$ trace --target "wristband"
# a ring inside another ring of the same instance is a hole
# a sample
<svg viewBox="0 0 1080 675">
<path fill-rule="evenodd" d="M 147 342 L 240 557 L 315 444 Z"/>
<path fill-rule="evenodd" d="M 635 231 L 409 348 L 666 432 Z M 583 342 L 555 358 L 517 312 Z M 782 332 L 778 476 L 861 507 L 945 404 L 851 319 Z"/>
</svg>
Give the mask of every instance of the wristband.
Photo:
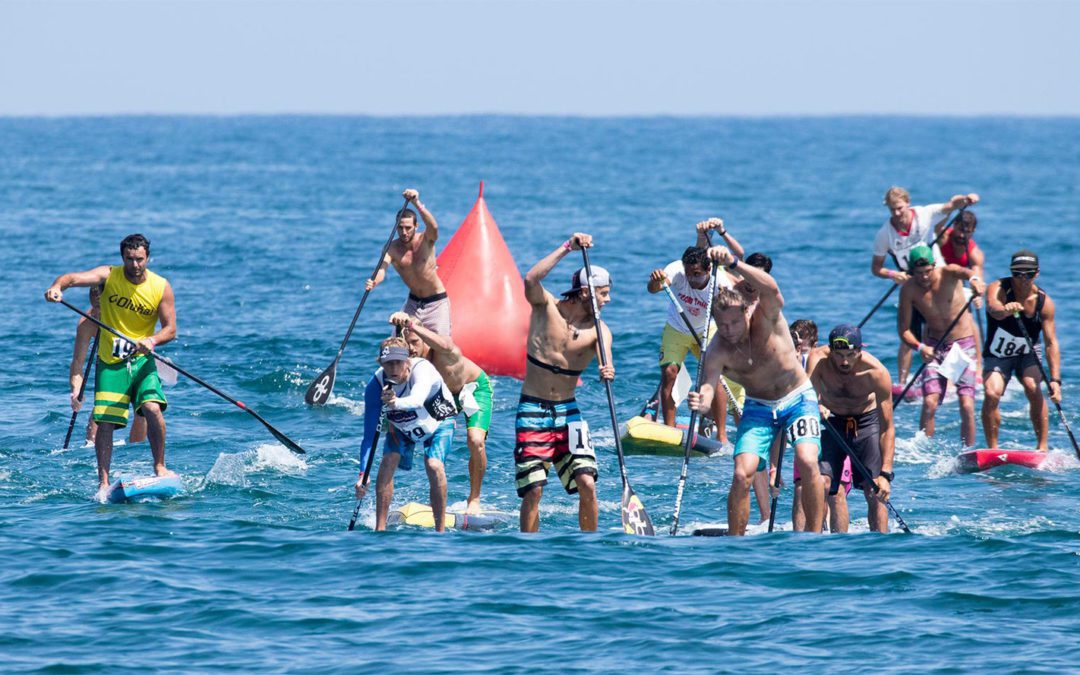
<svg viewBox="0 0 1080 675">
<path fill-rule="evenodd" d="M 737 266 L 739 264 L 739 260 L 738 258 L 734 258 L 732 262 L 724 267 L 728 270 L 734 270 Z"/>
<path fill-rule="evenodd" d="M 894 480 L 895 475 L 894 472 L 880 471 L 880 476 L 886 478 L 891 484 Z"/>
<path fill-rule="evenodd" d="M 921 352 L 924 347 L 925 347 L 924 343 L 920 342 L 913 348 L 917 351 Z"/>
<path fill-rule="evenodd" d="M 724 237 L 726 237 L 728 233 L 726 229 L 723 230 L 718 232 L 719 236 Z"/>
<path fill-rule="evenodd" d="M 1055 383 L 1056 383 L 1060 386 L 1062 385 L 1062 381 L 1061 378 L 1051 378 L 1050 382 Z"/>
<path fill-rule="evenodd" d="M 567 239 L 562 245 L 562 246 L 566 251 L 570 251 L 572 250 L 572 246 L 571 239 Z"/>
<path fill-rule="evenodd" d="M 980 281 L 981 279 L 977 276 L 973 276 L 969 278 L 969 282 L 971 282 Z"/>
</svg>

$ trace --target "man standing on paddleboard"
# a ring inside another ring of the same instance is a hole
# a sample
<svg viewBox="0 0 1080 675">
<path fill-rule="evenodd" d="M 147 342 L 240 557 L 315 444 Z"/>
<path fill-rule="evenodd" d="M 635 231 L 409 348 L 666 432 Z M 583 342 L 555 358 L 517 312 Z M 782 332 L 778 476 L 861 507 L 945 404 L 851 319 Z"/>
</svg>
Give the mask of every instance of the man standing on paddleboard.
<svg viewBox="0 0 1080 675">
<path fill-rule="evenodd" d="M 420 201 L 419 192 L 414 189 L 405 189 L 402 196 L 415 206 L 425 224 L 424 232 L 417 232 L 417 213 L 410 209 L 405 209 L 399 213 L 397 226 L 398 236 L 391 244 L 373 280 L 369 278 L 365 283 L 365 289 L 369 291 L 385 279 L 387 264 L 392 264 L 409 290 L 409 296 L 402 310 L 407 314 L 416 317 L 426 328 L 446 337 L 451 334 L 450 302 L 444 286 L 436 271 L 436 243 L 438 236 L 438 226 L 435 218 Z"/>
<path fill-rule="evenodd" d="M 933 251 L 925 243 L 910 249 L 907 266 L 913 276 L 901 288 L 897 327 L 901 342 L 920 353 L 926 365 L 922 378 L 923 402 L 919 426 L 929 438 L 934 435 L 936 411 L 949 380 L 940 371 L 946 359 L 954 349 L 961 353 L 952 358 L 966 360 L 968 364 L 957 377 L 950 378 L 955 382 L 961 415 L 961 439 L 969 447 L 975 444 L 974 398 L 976 382 L 975 360 L 975 327 L 964 291 L 963 282 L 968 281 L 975 296 L 983 295 L 985 286 L 973 269 L 952 265 L 936 267 Z M 911 330 L 912 316 L 917 310 L 926 320 L 926 343 Z M 955 323 L 948 335 L 944 334 L 955 319 Z"/>
<path fill-rule="evenodd" d="M 493 383 L 485 372 L 476 364 L 464 355 L 450 337 L 440 335 L 426 328 L 414 318 L 403 312 L 392 314 L 388 322 L 400 328 L 409 348 L 411 356 L 424 358 L 431 362 L 442 377 L 460 410 L 464 413 L 466 421 L 467 443 L 470 455 L 469 464 L 470 489 L 466 513 L 471 514 L 480 513 L 480 494 L 487 463 L 486 452 L 486 440 L 491 422 L 493 406 Z"/>
<path fill-rule="evenodd" d="M 84 367 L 91 343 L 99 328 L 86 318 L 80 318 L 77 327 L 70 369 L 69 380 L 71 389 L 70 398 L 72 410 L 78 413 L 81 409 L 84 399 L 79 395 L 84 392 Z M 146 418 L 140 414 L 135 416 L 128 439 L 130 443 L 143 442 L 147 437 L 147 429 Z M 95 318 L 101 319 L 100 301 L 101 287 L 91 286 L 89 292 L 91 306 L 89 312 Z M 95 442 L 97 430 L 97 424 L 91 414 L 86 427 L 86 441 L 91 444 Z"/>
<path fill-rule="evenodd" d="M 1056 404 L 1061 402 L 1061 356 L 1055 328 L 1055 305 L 1047 293 L 1034 282 L 1039 277 L 1039 259 L 1033 251 L 1023 249 L 1013 254 L 1010 265 L 1011 276 L 993 281 L 987 289 L 987 334 L 983 349 L 984 371 L 984 399 L 981 415 L 988 448 L 997 449 L 1000 420 L 999 402 L 1010 379 L 1015 374 L 1020 380 L 1029 403 L 1029 413 L 1037 438 L 1037 450 L 1048 451 L 1048 408 L 1040 387 L 1043 379 L 1038 365 L 1043 353 L 1039 340 L 1041 332 L 1045 345 L 1045 354 L 1049 367 L 1051 398 Z M 1019 313 L 1035 351 L 1031 351 L 1015 313 Z"/>
<path fill-rule="evenodd" d="M 812 383 L 817 391 L 824 423 L 831 425 L 847 446 L 843 447 L 830 432 L 822 435 L 822 455 L 820 468 L 830 495 L 838 495 L 849 449 L 859 461 L 853 472 L 854 487 L 863 489 L 868 507 L 867 515 L 870 531 L 888 532 L 888 512 L 885 503 L 889 496 L 893 477 L 894 436 L 891 380 L 889 372 L 875 357 L 864 351 L 860 329 L 850 324 L 842 324 L 830 331 L 828 347 L 812 352 L 807 366 Z M 835 532 L 847 532 L 849 525 L 848 508 L 834 510 L 829 529 Z"/>
<path fill-rule="evenodd" d="M 384 531 L 394 490 L 393 476 L 398 468 L 412 470 L 414 452 L 423 451 L 425 469 L 429 482 L 429 497 L 436 531 L 442 532 L 445 528 L 446 493 L 445 458 L 451 449 L 457 412 L 453 397 L 436 368 L 425 359 L 410 356 L 408 344 L 403 337 L 391 337 L 381 342 L 378 360 L 381 366 L 370 379 L 365 392 L 365 425 L 360 457 L 362 467 L 367 466 L 365 459 L 369 452 L 375 452 L 374 439 L 384 411 L 390 428 L 377 475 L 376 531 Z M 357 499 L 362 499 L 367 491 L 362 471 L 354 487 Z"/>
<path fill-rule="evenodd" d="M 554 466 L 566 493 L 579 495 L 579 526 L 582 531 L 596 531 L 598 521 L 598 507 L 596 492 L 597 465 L 587 423 L 582 418 L 575 396 L 579 376 L 597 355 L 597 324 L 602 331 L 607 365 L 598 367 L 601 379 L 612 381 L 616 373 L 611 359 L 612 337 L 607 325 L 594 319 L 586 272 L 583 267 L 572 274 L 570 289 L 557 299 L 543 287 L 542 281 L 568 253 L 593 245 L 589 234 L 576 233 L 531 268 L 524 278 L 525 294 L 531 306 L 530 324 L 527 342 L 527 367 L 517 411 L 515 456 L 517 494 L 521 498 L 520 525 L 522 533 L 539 531 L 539 507 L 550 468 Z M 593 265 L 591 282 L 596 294 L 596 305 L 601 308 L 610 301 L 611 277 L 605 268 Z"/>
<path fill-rule="evenodd" d="M 965 210 L 956 217 L 954 225 L 941 232 L 942 240 L 940 247 L 943 262 L 973 269 L 979 278 L 985 279 L 985 257 L 983 251 L 976 243 L 973 237 L 978 223 L 976 214 L 970 210 Z M 983 368 L 982 351 L 976 349 L 977 373 L 981 376 Z M 977 320 L 975 324 L 975 337 L 978 345 L 981 328 Z M 976 298 L 972 304 L 975 309 L 982 308 L 982 298 Z M 943 220 L 936 228 L 939 232 L 946 226 Z M 965 289 L 965 293 L 970 298 L 971 289 Z"/>
<path fill-rule="evenodd" d="M 680 303 L 692 327 L 687 326 L 678 307 L 669 304 L 666 322 L 662 332 L 659 362 L 661 370 L 661 381 L 659 399 L 663 424 L 676 427 L 676 409 L 673 392 L 676 380 L 689 352 L 701 359 L 699 341 L 706 343 L 714 334 L 715 324 L 706 316 L 712 266 L 707 254 L 708 243 L 703 233 L 714 229 L 731 244 L 736 254 L 741 257 L 743 250 L 724 226 L 722 219 L 714 218 L 697 224 L 698 240 L 695 246 L 688 247 L 680 259 L 669 263 L 665 268 L 652 270 L 647 287 L 648 292 L 655 294 L 663 291 L 665 285 L 669 285 Z M 727 444 L 726 421 L 728 403 L 726 395 L 722 389 L 717 392 L 712 408 L 717 440 Z M 717 276 L 716 288 L 731 288 L 735 281 L 722 269 Z M 737 398 L 742 393 L 741 386 L 729 381 L 729 386 Z"/>
<path fill-rule="evenodd" d="M 874 239 L 871 271 L 875 276 L 891 280 L 898 285 L 904 284 L 910 277 L 907 261 L 910 250 L 918 244 L 928 244 L 935 239 L 935 226 L 942 223 L 953 210 L 975 204 L 980 200 L 978 194 L 956 195 L 945 203 L 911 207 L 909 191 L 901 187 L 892 187 L 885 194 L 884 203 L 891 213 L 890 220 L 883 224 Z M 912 360 L 911 348 L 901 340 L 898 355 L 898 381 L 901 385 L 906 384 Z M 912 313 L 910 329 L 918 341 L 922 337 L 923 320 L 920 315 Z M 886 255 L 892 257 L 898 270 L 887 269 L 883 267 Z"/>
<path fill-rule="evenodd" d="M 148 356 L 149 351 L 176 338 L 176 320 L 173 290 L 167 280 L 147 269 L 151 243 L 141 234 L 132 234 L 122 240 L 120 247 L 123 266 L 102 266 L 88 271 L 63 274 L 45 292 L 46 301 L 60 302 L 65 289 L 75 286 L 85 287 L 103 285 L 100 321 L 127 337 L 122 339 L 103 329 L 99 330 L 93 419 L 99 424 L 95 441 L 100 491 L 108 489 L 114 430 L 127 426 L 130 407 L 146 419 L 156 476 L 176 475 L 165 466 L 166 427 L 163 413 L 167 405 L 154 359 Z"/>
<path fill-rule="evenodd" d="M 771 446 L 777 433 L 786 433 L 804 484 L 814 486 L 819 485 L 820 429 L 817 397 L 806 373 L 799 361 L 782 312 L 783 297 L 773 277 L 762 270 L 741 262 L 726 247 L 718 246 L 709 249 L 710 259 L 743 278 L 732 290 L 722 289 L 713 302 L 717 333 L 709 346 L 704 364 L 705 372 L 700 391 L 689 393 L 688 400 L 693 409 L 703 413 L 711 407 L 715 384 L 722 374 L 742 384 L 746 392 L 746 402 L 735 440 L 733 480 L 728 498 L 728 534 L 744 536 L 749 516 L 749 492 L 755 473 L 769 467 Z M 808 532 L 821 532 L 824 512 L 824 496 L 822 490 L 804 489 L 802 496 Z"/>
</svg>

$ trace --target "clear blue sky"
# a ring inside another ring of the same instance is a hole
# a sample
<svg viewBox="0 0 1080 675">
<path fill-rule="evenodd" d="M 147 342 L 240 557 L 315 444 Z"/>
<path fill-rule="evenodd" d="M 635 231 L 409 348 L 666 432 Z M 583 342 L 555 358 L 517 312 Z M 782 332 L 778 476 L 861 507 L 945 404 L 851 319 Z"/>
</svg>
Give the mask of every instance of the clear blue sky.
<svg viewBox="0 0 1080 675">
<path fill-rule="evenodd" d="M 94 1 L 0 0 L 0 115 L 147 113 L 290 113 L 429 114 L 484 113 L 599 115 L 782 115 L 846 113 L 1080 115 L 1080 1 L 775 0 L 692 2 L 500 0 L 364 2 L 197 0 Z"/>
</svg>

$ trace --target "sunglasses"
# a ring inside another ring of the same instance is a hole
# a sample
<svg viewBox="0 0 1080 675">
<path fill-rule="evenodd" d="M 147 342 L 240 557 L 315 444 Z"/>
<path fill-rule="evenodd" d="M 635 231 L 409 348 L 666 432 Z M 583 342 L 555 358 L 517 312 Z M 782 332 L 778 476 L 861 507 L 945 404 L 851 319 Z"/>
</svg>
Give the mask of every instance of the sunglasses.
<svg viewBox="0 0 1080 675">
<path fill-rule="evenodd" d="M 1038 271 L 1013 271 L 1012 276 L 1016 278 L 1033 279 L 1036 275 Z"/>
</svg>

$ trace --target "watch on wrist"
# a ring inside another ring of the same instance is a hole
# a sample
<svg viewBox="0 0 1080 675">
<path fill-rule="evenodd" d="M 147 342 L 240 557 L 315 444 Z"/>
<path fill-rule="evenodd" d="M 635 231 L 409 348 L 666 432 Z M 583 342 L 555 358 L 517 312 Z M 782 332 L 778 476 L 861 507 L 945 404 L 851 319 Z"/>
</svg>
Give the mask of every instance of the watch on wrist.
<svg viewBox="0 0 1080 675">
<path fill-rule="evenodd" d="M 880 471 L 880 476 L 886 478 L 891 484 L 894 480 L 895 475 L 894 472 L 888 471 Z"/>
<path fill-rule="evenodd" d="M 732 262 L 724 267 L 728 270 L 734 270 L 737 266 L 739 264 L 739 260 L 738 258 L 734 258 Z"/>
<path fill-rule="evenodd" d="M 1050 382 L 1056 383 L 1060 386 L 1062 385 L 1062 381 L 1061 378 L 1051 378 Z"/>
</svg>

